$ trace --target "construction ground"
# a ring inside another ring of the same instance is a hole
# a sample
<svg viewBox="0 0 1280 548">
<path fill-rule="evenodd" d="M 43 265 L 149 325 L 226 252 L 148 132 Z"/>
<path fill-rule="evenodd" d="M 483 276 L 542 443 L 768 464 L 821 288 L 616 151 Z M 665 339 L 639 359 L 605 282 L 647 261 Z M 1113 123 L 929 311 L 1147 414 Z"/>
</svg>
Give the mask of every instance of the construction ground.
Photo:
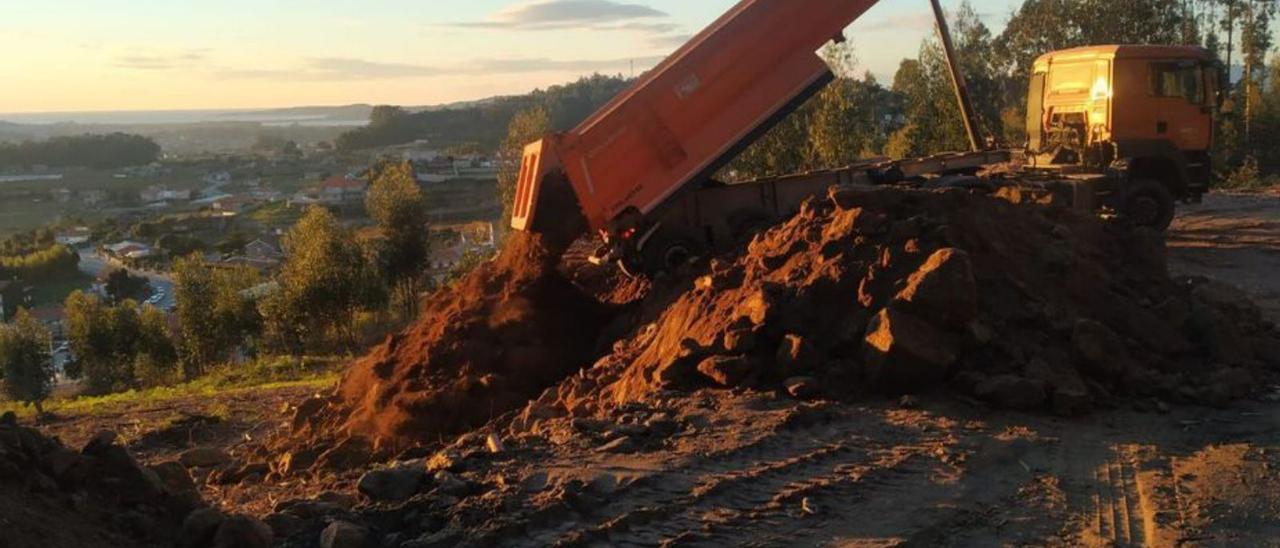
<svg viewBox="0 0 1280 548">
<path fill-rule="evenodd" d="M 64 448 L 21 426 L 0 425 L 0 546 L 596 546 L 713 545 L 780 546 L 1280 546 L 1280 355 L 1275 344 L 1280 307 L 1280 193 L 1216 194 L 1183 209 L 1166 239 L 1112 234 L 1093 218 L 949 194 L 832 198 L 754 241 L 737 257 L 721 258 L 649 287 L 627 280 L 575 280 L 595 293 L 595 301 L 568 296 L 569 285 L 544 279 L 551 266 L 536 250 L 509 256 L 428 306 L 429 319 L 358 361 L 333 392 L 288 389 L 242 392 L 219 398 L 58 418 L 38 430 L 60 439 Z M 561 344 L 584 319 L 595 325 L 590 343 Z M 834 294 L 863 312 L 832 316 Z M 958 202 L 973 215 L 950 213 Z M 559 304 L 545 315 L 545 299 Z"/>
</svg>

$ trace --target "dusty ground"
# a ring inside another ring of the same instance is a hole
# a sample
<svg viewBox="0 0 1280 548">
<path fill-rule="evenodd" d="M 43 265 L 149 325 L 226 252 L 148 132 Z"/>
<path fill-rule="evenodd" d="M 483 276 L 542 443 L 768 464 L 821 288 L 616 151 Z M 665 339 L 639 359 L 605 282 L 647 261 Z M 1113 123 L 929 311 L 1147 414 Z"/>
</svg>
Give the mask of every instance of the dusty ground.
<svg viewBox="0 0 1280 548">
<path fill-rule="evenodd" d="M 525 509 L 467 533 L 468 543 L 536 546 L 560 543 L 623 546 L 683 544 L 770 546 L 795 545 L 874 546 L 1075 546 L 1262 546 L 1280 543 L 1280 403 L 1246 402 L 1230 409 L 1114 410 L 1076 421 L 994 412 L 960 401 L 939 401 L 914 410 L 887 403 L 863 407 L 834 404 L 803 405 L 767 395 L 747 395 L 723 399 L 706 398 L 706 409 L 682 413 L 681 422 L 694 425 L 669 439 L 667 450 L 620 456 L 593 449 L 538 449 L 495 467 L 527 484 L 545 470 L 549 484 L 562 485 L 576 478 L 587 484 L 585 497 L 565 510 L 559 500 L 515 496 Z M 529 456 L 546 464 L 535 470 L 526 468 Z"/>
<path fill-rule="evenodd" d="M 609 438 L 571 426 L 546 438 L 512 440 L 506 453 L 473 469 L 471 478 L 501 477 L 504 486 L 464 505 L 503 509 L 479 524 L 458 524 L 460 511 L 431 539 L 448 544 L 651 546 L 655 545 L 1010 546 L 1280 546 L 1280 386 L 1265 386 L 1258 397 L 1222 408 L 1172 406 L 1156 400 L 1137 401 L 1081 419 L 1062 419 L 992 410 L 979 403 L 939 394 L 919 397 L 922 408 L 890 401 L 859 405 L 802 403 L 771 394 L 709 392 L 671 400 L 639 413 L 639 417 L 672 416 L 681 426 L 677 433 L 637 452 L 618 454 L 606 444 Z M 1174 272 L 1210 276 L 1248 288 L 1267 308 L 1273 321 L 1280 318 L 1280 203 L 1275 196 L 1213 195 L 1202 205 L 1185 208 L 1170 238 Z M 636 424 L 635 416 L 617 424 Z"/>
<path fill-rule="evenodd" d="M 1280 189 L 1271 192 L 1250 194 L 1209 194 L 1202 204 L 1183 206 L 1170 234 L 1171 269 L 1185 274 L 1209 276 L 1232 283 L 1250 292 L 1258 302 L 1269 310 L 1273 318 L 1280 318 L 1280 233 Z"/>
<path fill-rule="evenodd" d="M 665 413 L 678 427 L 631 453 L 607 449 L 607 437 L 566 426 L 560 436 L 509 440 L 503 453 L 475 457 L 460 475 L 476 488 L 462 500 L 430 494 L 450 508 L 441 514 L 401 512 L 382 505 L 358 511 L 377 531 L 379 522 L 431 521 L 438 545 L 651 545 L 1016 546 L 1280 546 L 1280 386 L 1267 386 L 1256 398 L 1221 409 L 1171 406 L 1149 399 L 1075 420 L 991 410 L 979 403 L 946 395 L 925 395 L 906 405 L 888 399 L 859 404 L 803 403 L 775 394 L 707 392 L 664 399 L 637 415 L 651 418 Z M 1239 285 L 1254 294 L 1276 322 L 1280 318 L 1280 198 L 1275 195 L 1211 195 L 1201 205 L 1185 207 L 1170 236 L 1171 268 L 1177 273 L 1209 276 Z M 167 403 L 162 407 L 65 418 L 44 428 L 75 446 L 99 429 L 118 430 L 143 461 L 164 460 L 193 445 L 236 447 L 280 427 L 286 402 L 298 403 L 315 390 L 291 389 Z M 302 490 L 254 485 L 234 493 L 208 488 L 205 493 L 238 506 L 264 509 Z M 399 546 L 384 534 L 397 530 L 388 526 L 370 538 L 377 545 Z M 303 540 L 289 545 L 315 546 L 315 535 Z"/>
<path fill-rule="evenodd" d="M 233 450 L 241 443 L 263 437 L 278 428 L 285 415 L 284 406 L 303 400 L 316 392 L 315 387 L 295 387 L 233 390 L 216 396 L 188 396 L 156 402 L 125 406 L 112 405 L 81 414 L 66 414 L 41 423 L 41 430 L 58 438 L 70 447 L 79 448 L 99 431 L 109 430 L 118 433 L 121 440 L 140 461 L 150 463 L 171 460 L 186 449 L 208 446 Z"/>
</svg>

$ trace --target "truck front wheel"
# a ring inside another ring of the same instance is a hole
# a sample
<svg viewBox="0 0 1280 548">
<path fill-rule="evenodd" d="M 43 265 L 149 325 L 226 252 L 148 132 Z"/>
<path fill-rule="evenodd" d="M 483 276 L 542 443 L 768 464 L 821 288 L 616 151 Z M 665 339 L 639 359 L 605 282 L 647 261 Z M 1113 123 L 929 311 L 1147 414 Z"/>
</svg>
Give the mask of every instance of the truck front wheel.
<svg viewBox="0 0 1280 548">
<path fill-rule="evenodd" d="M 1171 224 L 1175 215 L 1175 201 L 1172 195 L 1164 185 L 1158 181 L 1150 179 L 1139 179 L 1131 182 L 1123 194 L 1118 207 L 1121 218 L 1132 225 L 1151 228 L 1160 231 L 1166 230 Z"/>
</svg>

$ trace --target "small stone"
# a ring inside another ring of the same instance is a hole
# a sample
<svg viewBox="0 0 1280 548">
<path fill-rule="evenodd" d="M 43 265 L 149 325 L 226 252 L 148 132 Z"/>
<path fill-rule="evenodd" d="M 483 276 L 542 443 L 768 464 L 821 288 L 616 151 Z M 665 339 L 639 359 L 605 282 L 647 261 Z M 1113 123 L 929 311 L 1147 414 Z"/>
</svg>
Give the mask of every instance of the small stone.
<svg viewBox="0 0 1280 548">
<path fill-rule="evenodd" d="M 597 448 L 597 452 L 604 452 L 621 453 L 626 452 L 630 449 L 632 440 L 627 436 L 621 436 Z"/>
<path fill-rule="evenodd" d="M 442 470 L 458 471 L 460 468 L 461 458 L 455 451 L 449 450 L 445 450 L 436 453 L 426 461 L 425 467 L 430 474 Z"/>
<path fill-rule="evenodd" d="M 816 379 L 812 377 L 802 376 L 787 379 L 784 383 L 786 390 L 792 397 L 803 400 L 811 399 L 819 395 L 821 390 Z"/>
<path fill-rule="evenodd" d="M 209 468 L 221 466 L 230 463 L 232 459 L 228 454 L 220 449 L 209 447 L 202 447 L 190 449 L 180 454 L 178 459 L 182 464 L 188 468 Z"/>
<path fill-rule="evenodd" d="M 273 513 L 264 517 L 263 521 L 272 529 L 274 537 L 278 539 L 287 539 L 300 532 L 306 527 L 306 521 L 294 514 L 290 513 Z"/>
<path fill-rule="evenodd" d="M 323 530 L 320 536 L 320 548 L 360 548 L 365 544 L 367 533 L 365 529 L 346 521 L 339 520 L 332 523 Z"/>
<path fill-rule="evenodd" d="M 504 451 L 504 446 L 500 438 L 495 433 L 489 433 L 486 438 L 486 448 L 490 453 L 497 454 Z"/>
<path fill-rule="evenodd" d="M 905 409 L 916 409 L 920 407 L 920 400 L 916 396 L 910 395 L 903 395 L 898 402 L 898 407 Z"/>
<path fill-rule="evenodd" d="M 418 492 L 426 475 L 425 470 L 418 468 L 394 468 L 369 471 L 362 476 L 358 483 L 357 488 L 360 493 L 375 501 L 386 501 L 397 502 L 409 499 Z"/>
<path fill-rule="evenodd" d="M 749 359 L 744 356 L 727 356 L 715 355 L 702 360 L 697 367 L 698 372 L 718 384 L 725 387 L 734 387 L 739 385 L 752 373 L 752 365 Z"/>
</svg>

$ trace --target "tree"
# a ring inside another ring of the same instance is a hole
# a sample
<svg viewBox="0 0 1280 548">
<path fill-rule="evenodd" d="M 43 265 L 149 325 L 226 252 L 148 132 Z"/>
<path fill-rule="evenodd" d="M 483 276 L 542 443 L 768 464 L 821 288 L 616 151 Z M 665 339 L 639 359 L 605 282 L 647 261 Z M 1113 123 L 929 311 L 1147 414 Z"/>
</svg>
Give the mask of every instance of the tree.
<svg viewBox="0 0 1280 548">
<path fill-rule="evenodd" d="M 417 184 L 413 164 L 407 162 L 383 162 L 375 166 L 371 174 L 371 186 L 366 199 L 366 209 L 379 227 L 382 237 L 377 246 L 378 265 L 386 283 L 392 290 L 394 299 L 399 303 L 404 319 L 410 319 L 416 313 L 419 294 L 428 280 L 426 274 L 429 261 L 429 238 L 427 202 L 421 187 Z"/>
<path fill-rule="evenodd" d="M 127 269 L 115 269 L 108 273 L 104 286 L 104 291 L 113 304 L 117 304 L 127 299 L 134 299 L 142 295 L 150 289 L 150 282 L 143 276 L 132 276 Z"/>
<path fill-rule="evenodd" d="M 215 268 L 205 263 L 199 255 L 175 261 L 174 272 L 174 289 L 181 336 L 177 350 L 188 377 L 202 376 L 209 366 L 228 359 L 236 349 L 244 346 L 247 340 L 260 330 L 260 321 L 252 298 L 245 293 L 259 284 L 257 272 L 246 268 Z"/>
<path fill-rule="evenodd" d="M 498 190 L 503 207 L 503 219 L 510 219 L 512 214 L 517 182 L 523 157 L 524 149 L 527 145 L 542 138 L 552 131 L 550 112 L 542 106 L 535 106 L 515 113 L 507 128 L 506 137 L 503 142 L 499 153 Z"/>
<path fill-rule="evenodd" d="M 332 213 L 322 207 L 312 205 L 284 238 L 284 247 L 288 258 L 277 276 L 278 290 L 260 304 L 265 330 L 275 348 L 299 351 L 303 344 L 322 345 L 335 340 L 354 345 L 356 337 L 354 328 L 357 312 L 378 300 L 378 284 L 372 263 L 352 233 L 340 225 Z"/>
<path fill-rule="evenodd" d="M 100 301 L 96 296 L 75 290 L 64 303 L 66 316 L 68 340 L 76 360 L 68 369 L 67 374 L 74 378 L 84 378 L 89 393 L 102 394 L 137 387 L 133 371 L 133 366 L 140 329 L 136 303 L 127 300 L 117 306 L 109 306 Z"/>
<path fill-rule="evenodd" d="M 0 326 L 0 376 L 5 396 L 11 400 L 34 406 L 38 415 L 44 415 L 43 403 L 52 393 L 54 370 L 50 353 L 50 335 L 48 330 L 24 310 L 19 309 L 12 324 Z"/>
<path fill-rule="evenodd" d="M 177 381 L 179 370 L 178 366 L 179 358 L 176 347 L 169 333 L 168 320 L 165 314 L 154 306 L 144 305 L 139 315 L 139 332 L 133 364 L 134 376 L 142 386 L 159 386 L 171 384 Z"/>
</svg>

